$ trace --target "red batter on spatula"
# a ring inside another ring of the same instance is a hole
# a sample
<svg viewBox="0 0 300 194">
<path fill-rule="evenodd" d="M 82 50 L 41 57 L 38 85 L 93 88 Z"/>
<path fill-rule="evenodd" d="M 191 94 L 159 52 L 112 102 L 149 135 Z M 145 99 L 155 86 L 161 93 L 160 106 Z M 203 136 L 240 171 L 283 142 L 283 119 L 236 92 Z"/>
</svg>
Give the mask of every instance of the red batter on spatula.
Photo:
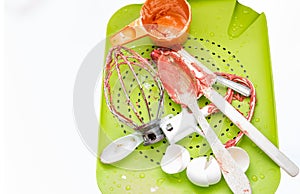
<svg viewBox="0 0 300 194">
<path fill-rule="evenodd" d="M 151 57 L 156 64 L 158 60 L 162 55 L 167 56 L 171 56 L 172 60 L 174 60 L 181 68 L 181 72 L 183 68 L 187 74 L 194 78 L 197 86 L 194 86 L 198 99 L 202 94 L 201 90 L 205 89 L 207 87 L 214 81 L 215 77 L 211 75 L 206 73 L 205 71 L 201 71 L 201 68 L 194 63 L 188 62 L 182 57 L 176 51 L 182 48 L 179 45 L 178 48 L 174 46 L 174 50 L 167 48 L 159 48 L 152 51 Z M 255 89 L 252 83 L 248 79 L 232 74 L 216 72 L 215 74 L 223 77 L 229 80 L 233 81 L 250 88 L 250 94 L 249 111 L 245 115 L 246 119 L 250 121 L 253 115 L 256 102 L 256 96 Z M 236 93 L 229 87 L 224 97 L 230 104 L 233 100 L 244 101 L 245 97 L 238 93 Z M 236 138 L 229 141 L 225 143 L 225 148 L 231 147 L 236 145 L 242 137 L 244 133 L 240 132 Z M 208 109 L 210 114 L 215 113 L 219 111 L 214 104 L 210 103 Z M 177 71 L 168 76 L 171 79 L 173 79 L 175 84 L 180 82 L 176 78 Z M 160 68 L 168 68 L 169 64 L 165 61 L 164 63 L 160 64 Z M 174 94 L 171 97 L 175 102 L 180 103 L 176 99 L 176 95 L 175 97 Z M 167 59 L 165 58 L 160 60 L 162 61 Z M 171 95 L 173 91 L 169 91 Z"/>
<path fill-rule="evenodd" d="M 161 48 L 163 49 L 158 49 L 154 50 L 151 54 L 152 59 L 157 62 L 158 59 L 160 58 L 160 61 L 165 61 L 165 62 L 161 64 L 159 68 L 168 68 L 168 61 L 167 63 L 168 58 L 165 57 L 159 58 L 162 56 L 170 56 L 169 60 L 170 59 L 174 61 L 179 67 L 178 71 L 185 71 L 186 74 L 192 79 L 193 79 L 194 85 L 195 94 L 199 97 L 203 94 L 202 90 L 211 85 L 215 80 L 215 76 L 208 74 L 200 68 L 197 64 L 188 62 L 175 51 L 165 48 Z M 176 73 L 178 74 L 180 72 L 174 72 L 175 74 L 171 75 L 169 75 L 171 80 L 172 79 L 176 82 L 174 83 L 179 83 L 179 80 L 176 80 Z M 176 99 L 171 98 L 176 102 L 177 102 Z"/>
</svg>

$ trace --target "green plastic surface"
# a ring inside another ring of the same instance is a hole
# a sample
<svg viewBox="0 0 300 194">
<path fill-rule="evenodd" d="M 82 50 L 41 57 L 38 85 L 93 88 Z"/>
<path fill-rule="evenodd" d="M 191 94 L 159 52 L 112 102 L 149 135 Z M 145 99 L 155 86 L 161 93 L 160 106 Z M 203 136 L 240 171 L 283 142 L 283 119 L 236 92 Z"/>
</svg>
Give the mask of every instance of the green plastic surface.
<svg viewBox="0 0 300 194">
<path fill-rule="evenodd" d="M 240 4 L 234 0 L 189 0 L 192 10 L 192 21 L 189 38 L 184 45 L 187 50 L 214 71 L 226 72 L 246 77 L 252 81 L 256 89 L 257 101 L 252 122 L 271 142 L 278 146 L 276 117 L 272 78 L 266 18 L 264 14 L 259 14 L 250 8 Z M 174 175 L 168 175 L 161 170 L 159 163 L 168 144 L 166 140 L 150 146 L 140 146 L 127 158 L 113 165 L 102 164 L 98 158 L 97 163 L 97 170 L 96 175 L 99 188 L 103 194 L 112 193 L 143 193 L 173 193 L 180 194 L 207 193 L 211 194 L 218 193 L 226 194 L 231 192 L 223 178 L 219 183 L 206 188 L 193 185 L 186 177 L 185 171 Z M 267 193 L 275 193 L 280 181 L 280 170 L 278 166 L 245 136 L 238 145 L 247 151 L 250 157 L 250 166 L 246 174 L 249 179 L 254 194 Z M 108 109 L 103 95 L 101 101 L 101 112 L 99 136 L 99 153 L 113 140 L 133 132 L 134 131 L 118 121 Z M 129 5 L 122 8 L 112 16 L 107 26 L 107 36 L 112 35 L 139 16 L 141 5 Z M 222 142 L 234 138 L 239 130 L 221 112 L 208 117 L 208 121 L 219 136 Z M 178 143 L 187 148 L 192 158 L 212 154 L 208 144 L 200 135 L 192 134 Z M 145 38 L 129 44 L 132 46 L 144 44 L 133 48 L 147 59 L 153 47 L 149 39 Z M 171 114 L 176 114 L 180 112 L 180 106 L 173 102 L 165 95 L 164 115 Z M 242 102 L 235 101 L 233 105 L 243 113 L 247 112 L 249 105 L 247 100 Z M 201 107 L 208 103 L 208 99 L 202 98 L 198 102 Z M 214 88 L 222 94 L 226 90 L 217 84 Z M 106 53 L 111 44 L 107 43 Z"/>
</svg>

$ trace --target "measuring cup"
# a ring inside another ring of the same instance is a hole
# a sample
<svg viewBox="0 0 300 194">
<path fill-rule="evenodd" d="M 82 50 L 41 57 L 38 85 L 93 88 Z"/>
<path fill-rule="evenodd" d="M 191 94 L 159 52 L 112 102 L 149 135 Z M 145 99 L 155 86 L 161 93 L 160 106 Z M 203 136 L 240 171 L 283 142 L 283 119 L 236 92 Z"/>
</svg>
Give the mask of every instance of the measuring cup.
<svg viewBox="0 0 300 194">
<path fill-rule="evenodd" d="M 185 42 L 187 37 L 191 21 L 191 8 L 186 0 L 147 0 L 142 7 L 140 13 L 140 17 L 135 20 L 131 23 L 126 26 L 110 38 L 111 43 L 113 46 L 118 45 L 125 44 L 140 38 L 147 36 L 149 36 L 154 43 L 159 46 L 167 47 Z"/>
</svg>

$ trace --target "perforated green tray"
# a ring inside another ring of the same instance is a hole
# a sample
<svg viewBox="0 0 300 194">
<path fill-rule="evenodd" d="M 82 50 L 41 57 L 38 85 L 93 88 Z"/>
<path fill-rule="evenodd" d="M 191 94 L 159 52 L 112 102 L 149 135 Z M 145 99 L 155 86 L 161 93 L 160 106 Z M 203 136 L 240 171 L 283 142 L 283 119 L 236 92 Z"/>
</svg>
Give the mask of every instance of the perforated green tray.
<svg viewBox="0 0 300 194">
<path fill-rule="evenodd" d="M 242 5 L 234 0 L 221 0 L 217 1 L 207 0 L 189 0 L 192 10 L 192 21 L 190 33 L 191 35 L 184 46 L 192 54 L 196 56 L 211 69 L 215 71 L 233 73 L 250 79 L 254 84 L 257 94 L 257 103 L 252 122 L 268 139 L 276 145 L 278 144 L 275 106 L 274 97 L 266 18 L 264 14 L 259 14 L 250 8 Z M 113 165 L 102 164 L 98 158 L 97 163 L 97 170 L 96 175 L 99 188 L 103 194 L 112 193 L 165 193 L 187 194 L 198 193 L 221 194 L 232 193 L 223 178 L 218 184 L 206 188 L 195 186 L 187 179 L 185 172 L 173 175 L 168 175 L 161 170 L 159 163 L 168 144 L 166 140 L 150 146 L 140 146 L 126 159 Z M 280 168 L 254 144 L 246 137 L 244 137 L 238 145 L 247 151 L 251 160 L 249 169 L 246 173 L 250 181 L 253 193 L 274 193 L 280 181 Z M 133 132 L 129 128 L 114 118 L 108 109 L 104 97 L 101 97 L 101 112 L 99 138 L 99 153 L 113 140 Z M 135 19 L 139 17 L 141 5 L 129 5 L 122 8 L 112 16 L 107 26 L 107 36 L 111 35 Z M 220 112 L 207 118 L 223 142 L 234 138 L 239 130 L 225 117 Z M 192 158 L 202 155 L 212 154 L 208 145 L 202 137 L 195 133 L 178 142 L 189 150 Z M 152 43 L 146 38 L 130 44 L 144 45 L 137 47 L 133 48 L 147 59 L 152 49 Z M 165 115 L 170 113 L 175 114 L 180 113 L 180 107 L 170 100 L 166 94 L 165 99 Z M 236 102 L 232 104 L 242 112 L 246 111 L 249 106 L 247 101 L 242 102 Z M 202 106 L 208 103 L 207 99 L 201 98 L 198 105 Z M 217 85 L 215 87 L 220 93 L 224 93 L 225 89 Z M 214 62 L 208 60 L 208 56 L 213 56 Z M 107 43 L 106 53 L 111 44 Z"/>
</svg>

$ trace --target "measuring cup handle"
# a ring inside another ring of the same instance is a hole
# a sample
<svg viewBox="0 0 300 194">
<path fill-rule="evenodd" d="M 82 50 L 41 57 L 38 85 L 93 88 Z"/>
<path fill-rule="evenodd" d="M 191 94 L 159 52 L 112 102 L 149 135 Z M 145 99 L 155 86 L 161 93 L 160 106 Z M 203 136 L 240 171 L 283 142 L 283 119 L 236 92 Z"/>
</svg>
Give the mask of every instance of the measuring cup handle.
<svg viewBox="0 0 300 194">
<path fill-rule="evenodd" d="M 110 38 L 110 41 L 112 45 L 113 46 L 125 44 L 135 40 L 139 38 L 141 38 L 147 35 L 148 34 L 144 27 L 143 26 L 141 19 L 142 18 L 139 18 L 134 21 L 126 26 Z"/>
</svg>

